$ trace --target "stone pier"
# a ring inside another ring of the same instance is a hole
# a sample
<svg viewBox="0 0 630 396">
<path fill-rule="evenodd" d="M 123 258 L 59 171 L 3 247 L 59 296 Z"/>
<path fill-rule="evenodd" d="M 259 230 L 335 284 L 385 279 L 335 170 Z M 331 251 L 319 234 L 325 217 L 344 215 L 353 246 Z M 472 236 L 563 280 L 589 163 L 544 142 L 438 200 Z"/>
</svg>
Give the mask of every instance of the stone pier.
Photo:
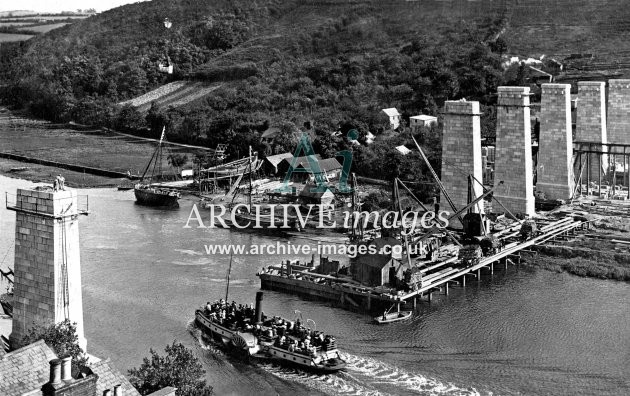
<svg viewBox="0 0 630 396">
<path fill-rule="evenodd" d="M 570 84 L 542 84 L 541 109 L 541 119 L 536 189 L 545 195 L 546 199 L 557 199 L 566 200 L 572 197 L 574 185 L 572 153 L 573 155 L 573 147 L 571 117 L 571 105 Z"/>
<path fill-rule="evenodd" d="M 600 143 L 607 143 L 606 102 L 605 82 L 585 81 L 580 81 L 578 84 L 578 101 L 576 125 L 576 141 L 584 141 Z M 600 159 L 598 155 L 592 154 L 589 157 L 590 167 L 590 176 L 588 173 L 586 154 L 582 156 L 582 184 L 586 184 L 587 179 L 593 181 L 597 180 L 600 172 L 605 173 L 607 167 L 608 159 L 605 155 Z M 574 167 L 575 171 L 579 172 L 579 161 Z M 600 149 L 601 145 L 593 145 L 594 150 Z M 575 177 L 579 177 L 577 172 Z M 602 147 L 604 151 L 607 149 Z"/>
<path fill-rule="evenodd" d="M 608 123 L 607 130 L 609 143 L 626 144 L 630 144 L 630 79 L 611 79 L 609 82 L 608 105 Z"/>
<path fill-rule="evenodd" d="M 7 205 L 8 209 L 16 211 L 14 279 L 14 304 L 12 328 L 10 343 L 14 348 L 33 326 L 58 323 L 68 319 L 72 322 L 76 322 L 79 344 L 85 351 L 86 345 L 83 323 L 80 256 L 78 218 L 79 211 L 76 191 L 28 190 L 19 188 L 15 201 Z"/>
<path fill-rule="evenodd" d="M 441 181 L 458 211 L 468 204 L 469 190 L 468 175 L 473 175 L 479 182 L 472 181 L 473 198 L 483 195 L 483 188 L 481 184 L 483 181 L 479 101 L 446 101 L 445 108 L 442 147 L 442 158 Z M 440 199 L 440 209 L 453 212 L 443 194 Z M 482 202 L 472 208 L 472 212 L 483 213 L 483 206 Z M 458 220 L 456 225 L 461 225 Z"/>
<path fill-rule="evenodd" d="M 495 167 L 494 182 L 496 189 L 494 195 L 506 208 L 516 215 L 533 216 L 535 212 L 533 189 L 533 165 L 531 147 L 531 129 L 529 87 L 498 87 L 498 92 Z M 498 212 L 504 211 L 499 205 L 493 203 L 493 211 Z M 497 185 L 503 180 L 503 186 Z"/>
</svg>

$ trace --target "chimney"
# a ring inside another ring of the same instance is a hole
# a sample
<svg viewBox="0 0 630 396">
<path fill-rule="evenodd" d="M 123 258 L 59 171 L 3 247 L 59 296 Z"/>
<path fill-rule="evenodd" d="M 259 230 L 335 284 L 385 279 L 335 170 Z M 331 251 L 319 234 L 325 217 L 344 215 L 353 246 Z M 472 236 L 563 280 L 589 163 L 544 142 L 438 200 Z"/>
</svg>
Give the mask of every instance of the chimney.
<svg viewBox="0 0 630 396">
<path fill-rule="evenodd" d="M 112 396 L 111 394 L 111 390 L 109 389 L 103 391 L 103 396 Z"/>
<path fill-rule="evenodd" d="M 50 366 L 50 379 L 49 383 L 52 384 L 57 384 L 61 383 L 61 368 L 60 366 L 62 362 L 60 359 L 54 359 L 49 362 Z"/>
<path fill-rule="evenodd" d="M 61 359 L 62 364 L 61 365 L 61 380 L 65 381 L 69 381 L 72 380 L 71 370 L 72 370 L 72 356 L 68 356 Z"/>
<path fill-rule="evenodd" d="M 122 396 L 122 389 L 121 384 L 118 384 L 114 386 L 114 396 Z"/>
<path fill-rule="evenodd" d="M 263 292 L 259 291 L 256 294 L 256 313 L 255 311 L 256 317 L 256 323 L 261 323 L 262 321 L 262 308 Z"/>
</svg>

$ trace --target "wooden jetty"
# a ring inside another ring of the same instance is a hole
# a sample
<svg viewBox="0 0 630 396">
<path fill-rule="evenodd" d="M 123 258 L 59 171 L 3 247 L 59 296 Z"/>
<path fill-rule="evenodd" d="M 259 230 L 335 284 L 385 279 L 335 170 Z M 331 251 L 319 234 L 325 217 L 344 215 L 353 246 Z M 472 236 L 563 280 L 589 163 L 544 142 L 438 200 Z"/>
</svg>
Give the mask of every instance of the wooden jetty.
<svg viewBox="0 0 630 396">
<path fill-rule="evenodd" d="M 413 290 L 406 291 L 384 286 L 370 287 L 361 284 L 348 277 L 326 275 L 313 272 L 310 267 L 302 265 L 292 265 L 269 267 L 258 273 L 261 281 L 261 288 L 289 293 L 309 298 L 331 301 L 349 309 L 358 310 L 375 310 L 395 304 L 399 311 L 403 305 L 409 304 L 415 307 L 418 299 L 426 296 L 430 302 L 432 293 L 439 291 L 448 294 L 450 284 L 466 285 L 466 277 L 472 276 L 480 280 L 482 268 L 494 273 L 495 266 L 501 266 L 506 270 L 509 264 L 520 264 L 520 252 L 534 245 L 540 245 L 557 238 L 561 238 L 587 228 L 589 224 L 586 220 L 578 217 L 568 216 L 557 220 L 537 219 L 537 234 L 526 240 L 519 239 L 521 223 L 517 222 L 512 226 L 493 234 L 504 242 L 503 247 L 482 258 L 472 265 L 466 266 L 459 257 L 454 256 L 435 262 L 424 262 L 419 268 L 422 275 L 421 281 L 416 284 Z"/>
</svg>

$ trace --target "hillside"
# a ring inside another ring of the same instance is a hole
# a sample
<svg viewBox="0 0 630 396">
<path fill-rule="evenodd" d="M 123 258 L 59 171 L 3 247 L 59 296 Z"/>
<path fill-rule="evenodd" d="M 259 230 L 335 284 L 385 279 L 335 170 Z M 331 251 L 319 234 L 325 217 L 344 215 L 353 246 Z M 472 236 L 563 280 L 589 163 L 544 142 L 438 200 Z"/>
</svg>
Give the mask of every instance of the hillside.
<svg viewBox="0 0 630 396">
<path fill-rule="evenodd" d="M 21 46 L 2 47 L 1 79 L 8 87 L 2 99 L 8 104 L 29 109 L 36 116 L 59 121 L 69 120 L 133 130 L 167 124 L 171 139 L 215 146 L 227 142 L 233 153 L 246 152 L 248 144 L 268 154 L 293 149 L 296 140 L 295 131 L 306 121 L 313 121 L 317 132 L 316 149 L 326 156 L 350 147 L 346 140 L 329 135 L 334 130 L 358 129 L 361 143 L 367 131 L 378 133 L 386 128 L 379 109 L 396 106 L 406 116 L 422 113 L 437 115 L 445 100 L 463 98 L 481 101 L 486 117 L 482 118 L 485 136 L 493 135 L 492 119 L 494 94 L 499 84 L 524 84 L 523 74 L 501 68 L 502 56 L 515 55 L 563 59 L 574 53 L 592 53 L 594 58 L 583 64 L 570 64 L 574 72 L 630 68 L 630 9 L 624 0 L 477 0 L 406 1 L 350 0 L 243 0 L 231 1 L 156 0 L 119 7 L 36 37 Z M 354 162 L 359 173 L 386 178 L 396 174 L 416 178 L 423 172 L 390 149 L 393 144 L 407 144 L 408 137 L 400 135 L 368 147 L 355 148 Z M 432 161 L 439 165 L 439 130 L 420 139 L 434 149 L 428 151 Z M 269 126 L 280 126 L 284 133 L 273 144 L 261 145 L 259 136 Z M 157 66 L 169 59 L 174 63 L 174 75 L 160 73 Z M 169 30 L 163 24 L 166 17 L 173 23 Z M 162 98 L 150 109 L 153 96 Z M 129 105 L 137 102 L 139 110 Z"/>
</svg>

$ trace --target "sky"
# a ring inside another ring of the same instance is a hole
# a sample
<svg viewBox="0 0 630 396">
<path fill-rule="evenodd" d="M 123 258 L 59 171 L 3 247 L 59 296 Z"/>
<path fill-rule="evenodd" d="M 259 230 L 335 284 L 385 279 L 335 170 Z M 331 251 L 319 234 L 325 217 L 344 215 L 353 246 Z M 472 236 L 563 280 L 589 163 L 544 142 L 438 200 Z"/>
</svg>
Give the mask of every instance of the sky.
<svg viewBox="0 0 630 396">
<path fill-rule="evenodd" d="M 93 8 L 100 12 L 126 4 L 138 2 L 140 0 L 0 0 L 0 11 L 23 10 L 30 10 L 40 12 L 50 12 L 55 13 L 63 11 L 75 11 L 78 9 L 86 9 Z"/>
</svg>

